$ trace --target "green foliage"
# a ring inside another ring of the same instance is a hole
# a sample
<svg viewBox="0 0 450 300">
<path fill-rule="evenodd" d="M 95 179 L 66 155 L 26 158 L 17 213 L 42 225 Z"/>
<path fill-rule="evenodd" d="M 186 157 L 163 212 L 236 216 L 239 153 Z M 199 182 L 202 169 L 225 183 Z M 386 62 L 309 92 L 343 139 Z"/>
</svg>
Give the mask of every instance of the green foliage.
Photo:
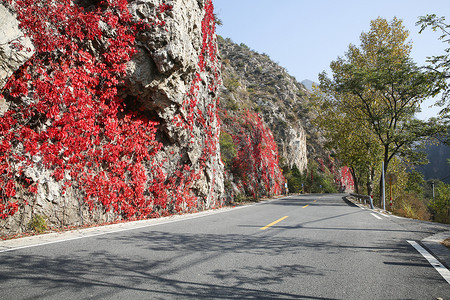
<svg viewBox="0 0 450 300">
<path fill-rule="evenodd" d="M 445 43 L 449 44 L 449 47 L 444 50 L 444 54 L 436 56 L 429 57 L 427 61 L 430 65 L 427 67 L 435 73 L 439 89 L 435 92 L 442 91 L 442 99 L 436 103 L 441 106 L 447 105 L 440 112 L 440 116 L 449 116 L 450 110 L 450 82 L 449 84 L 450 74 L 450 25 L 445 23 L 445 17 L 438 17 L 434 14 L 421 16 L 416 24 L 421 26 L 419 33 L 422 33 L 428 26 L 434 31 L 440 31 L 441 33 L 439 40 L 441 40 Z"/>
<path fill-rule="evenodd" d="M 37 214 L 33 216 L 28 225 L 28 228 L 33 231 L 38 233 L 42 233 L 46 231 L 47 229 L 47 224 L 45 218 L 42 216 Z"/>
<path fill-rule="evenodd" d="M 408 177 L 406 185 L 405 191 L 419 195 L 423 195 L 424 191 L 423 185 L 424 187 L 425 182 L 423 174 L 417 171 L 413 171 L 409 173 L 408 172 Z"/>
<path fill-rule="evenodd" d="M 324 73 L 319 75 L 320 89 L 315 91 L 317 118 L 313 121 L 324 130 L 330 148 L 334 148 L 340 160 L 355 170 L 355 175 L 363 179 L 373 180 L 368 171 L 378 166 L 384 161 L 385 171 L 396 156 L 414 164 L 423 162 L 423 157 L 416 153 L 417 143 L 443 132 L 446 127 L 436 119 L 426 122 L 415 119 L 414 114 L 419 111 L 421 102 L 436 91 L 434 75 L 417 67 L 410 57 L 411 45 L 407 41 L 409 33 L 404 27 L 401 20 L 395 18 L 390 22 L 381 18 L 371 21 L 370 31 L 361 35 L 361 47 L 350 45 L 344 57 L 340 57 L 329 65 L 333 74 L 331 79 Z"/>
<path fill-rule="evenodd" d="M 308 163 L 308 169 L 305 177 L 305 191 L 312 193 L 337 193 L 338 189 L 334 183 L 334 176 L 327 170 L 324 172 L 320 172 L 318 163 L 316 161 L 312 161 Z"/>
<path fill-rule="evenodd" d="M 286 165 L 283 169 L 283 173 L 288 183 L 288 188 L 290 193 L 299 193 L 303 192 L 302 183 L 306 182 L 305 181 L 305 176 L 300 172 L 296 166 L 295 165 L 292 169 L 287 166 Z"/>
<path fill-rule="evenodd" d="M 282 119 L 278 119 L 277 125 L 277 129 L 281 131 L 284 131 L 288 129 L 288 123 Z"/>
<path fill-rule="evenodd" d="M 250 48 L 244 43 L 240 43 L 240 46 L 245 49 L 250 50 Z"/>
<path fill-rule="evenodd" d="M 216 26 L 221 26 L 223 25 L 223 21 L 219 18 L 218 17 L 214 12 L 214 19 Z"/>
<path fill-rule="evenodd" d="M 314 193 L 337 193 L 338 191 L 334 183 L 334 179 L 332 175 L 328 173 L 321 173 L 323 174 L 318 173 L 318 175 L 315 179 L 311 187 L 311 191 Z"/>
<path fill-rule="evenodd" d="M 450 210 L 450 185 L 442 182 L 438 182 L 435 187 L 435 198 L 430 201 L 429 207 L 432 212 L 433 216 L 433 220 L 437 222 L 450 224 L 450 218 L 449 214 Z"/>
<path fill-rule="evenodd" d="M 224 81 L 224 85 L 227 89 L 231 91 L 235 91 L 240 85 L 239 79 L 235 77 L 231 78 L 226 78 Z"/>
<path fill-rule="evenodd" d="M 253 198 L 249 197 L 247 197 L 244 193 L 240 193 L 236 195 L 235 194 L 234 201 L 234 202 L 239 203 L 251 200 L 253 200 Z"/>
<path fill-rule="evenodd" d="M 228 110 L 232 110 L 235 111 L 239 109 L 239 104 L 235 101 L 231 99 L 227 102 L 226 107 Z"/>
<path fill-rule="evenodd" d="M 221 131 L 220 137 L 219 138 L 219 142 L 221 150 L 221 158 L 225 166 L 225 168 L 229 170 L 231 168 L 233 159 L 237 156 L 237 151 L 233 142 L 231 135 L 224 131 Z"/>
</svg>

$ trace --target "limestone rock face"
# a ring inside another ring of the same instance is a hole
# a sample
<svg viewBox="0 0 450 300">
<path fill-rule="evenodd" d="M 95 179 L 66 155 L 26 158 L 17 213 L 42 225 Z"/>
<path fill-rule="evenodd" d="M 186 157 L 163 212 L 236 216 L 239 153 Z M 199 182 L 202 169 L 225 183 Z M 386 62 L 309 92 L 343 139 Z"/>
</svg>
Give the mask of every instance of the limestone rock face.
<svg viewBox="0 0 450 300">
<path fill-rule="evenodd" d="M 217 147 L 207 160 L 200 160 L 212 138 L 218 140 L 219 122 L 215 115 L 208 120 L 206 126 L 210 126 L 212 132 L 217 132 L 217 137 L 205 136 L 205 127 L 197 124 L 188 129 L 180 129 L 173 121 L 178 114 L 185 120 L 189 118 L 189 114 L 186 110 L 186 94 L 190 92 L 193 83 L 196 87 L 196 105 L 197 113 L 206 116 L 211 109 L 215 112 L 217 95 L 207 87 L 216 80 L 212 69 L 220 70 L 219 61 L 212 62 L 207 71 L 199 68 L 199 55 L 203 48 L 202 23 L 205 13 L 205 0 L 179 0 L 166 2 L 173 8 L 157 22 L 164 22 L 162 26 L 154 26 L 146 30 L 141 30 L 136 37 L 136 44 L 138 52 L 128 64 L 124 98 L 135 98 L 140 105 L 153 115 L 160 124 L 159 140 L 163 143 L 165 151 L 161 153 L 161 160 L 166 162 L 164 166 L 167 173 L 173 173 L 179 166 L 187 161 L 194 169 L 199 169 L 201 164 L 205 164 L 204 171 L 194 186 L 197 194 L 205 200 L 204 207 L 209 207 L 217 199 L 221 199 L 223 194 L 223 166 L 220 159 L 220 149 Z M 128 8 L 136 21 L 151 23 L 156 21 L 148 17 L 156 15 L 161 1 L 155 0 L 131 1 Z M 201 81 L 194 83 L 196 76 L 200 77 Z"/>
<path fill-rule="evenodd" d="M 252 51 L 244 44 L 238 45 L 227 39 L 219 38 L 219 47 L 223 64 L 223 78 L 224 86 L 221 90 L 221 108 L 231 115 L 234 110 L 245 108 L 258 112 L 272 131 L 277 144 L 282 166 L 297 167 L 300 172 L 307 168 L 307 146 L 305 129 L 309 121 L 308 113 L 306 108 L 308 101 L 308 92 L 303 85 L 299 83 L 281 67 L 264 54 L 260 54 Z"/>
<path fill-rule="evenodd" d="M 0 3 L 0 90 L 4 87 L 9 77 L 34 54 L 34 47 L 29 38 L 24 36 L 23 32 L 19 29 L 19 25 L 14 12 L 10 7 L 6 7 L 4 3 Z M 8 109 L 8 106 L 4 99 L 0 99 L 0 116 Z"/>
<path fill-rule="evenodd" d="M 144 104 L 152 110 L 155 106 L 162 109 L 174 103 L 180 104 L 183 100 L 195 73 L 198 69 L 198 58 L 202 43 L 202 35 L 201 24 L 204 14 L 202 1 L 181 0 L 172 2 L 173 8 L 161 21 L 165 22 L 163 27 L 155 27 L 139 32 L 137 39 L 137 45 L 138 53 L 128 66 L 128 84 L 130 93 L 139 97 Z M 130 11 L 136 19 L 150 23 L 154 21 L 147 16 L 154 16 L 159 8 L 159 1 L 149 0 L 135 1 L 130 3 Z"/>
</svg>

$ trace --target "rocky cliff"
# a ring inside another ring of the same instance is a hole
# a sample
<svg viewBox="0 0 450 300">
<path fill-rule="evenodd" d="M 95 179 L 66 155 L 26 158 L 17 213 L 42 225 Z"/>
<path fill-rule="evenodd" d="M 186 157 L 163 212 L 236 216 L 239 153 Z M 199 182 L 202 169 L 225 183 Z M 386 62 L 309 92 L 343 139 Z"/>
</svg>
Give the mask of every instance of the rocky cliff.
<svg viewBox="0 0 450 300">
<path fill-rule="evenodd" d="M 325 192 L 337 191 L 340 186 L 352 186 L 348 183 L 349 175 L 348 169 L 341 169 L 338 162 L 330 156 L 331 152 L 324 148 L 324 139 L 316 127 L 312 125 L 311 121 L 314 117 L 314 111 L 310 110 L 312 98 L 311 92 L 268 56 L 249 49 L 245 44 L 238 45 L 230 40 L 219 37 L 219 47 L 222 64 L 223 85 L 220 89 L 220 98 L 221 117 L 223 124 L 222 131 L 233 136 L 235 142 L 241 140 L 239 131 L 252 132 L 255 122 L 241 125 L 239 120 L 246 120 L 247 112 L 259 116 L 264 124 L 273 134 L 279 156 L 279 164 L 289 184 L 290 191 Z M 242 177 L 230 157 L 230 150 L 225 153 L 230 147 L 223 139 L 222 143 L 222 154 L 225 158 L 227 184 L 235 195 L 244 192 L 248 194 L 247 190 L 240 185 L 236 177 Z"/>
<path fill-rule="evenodd" d="M 34 54 L 34 47 L 29 38 L 24 36 L 23 32 L 19 28 L 19 24 L 13 11 L 8 8 L 7 6 L 0 4 L 0 84 L 0 91 L 4 87 L 9 77 Z M 0 98 L 0 116 L 8 109 L 8 103 L 2 98 Z"/>
<path fill-rule="evenodd" d="M 212 4 L 210 0 L 188 0 L 166 1 L 154 0 L 110 1 L 80 0 L 59 5 L 47 0 L 4 1 L 0 6 L 1 49 L 0 144 L 0 228 L 2 235 L 27 231 L 32 220 L 42 216 L 50 227 L 58 227 L 144 218 L 209 208 L 223 204 L 223 168 L 218 147 L 219 123 L 216 113 L 220 75 Z M 22 39 L 24 33 L 30 40 Z"/>
<path fill-rule="evenodd" d="M 277 142 L 282 163 L 291 167 L 295 166 L 302 171 L 306 169 L 307 163 L 307 147 L 305 127 L 308 121 L 307 114 L 308 93 L 304 86 L 299 83 L 283 68 L 274 62 L 266 55 L 251 51 L 246 45 L 238 45 L 227 39 L 219 38 L 219 47 L 222 60 L 223 74 L 223 85 L 221 89 L 221 107 L 231 113 L 239 108 L 248 109 L 260 113 L 264 121 L 271 129 Z"/>
</svg>

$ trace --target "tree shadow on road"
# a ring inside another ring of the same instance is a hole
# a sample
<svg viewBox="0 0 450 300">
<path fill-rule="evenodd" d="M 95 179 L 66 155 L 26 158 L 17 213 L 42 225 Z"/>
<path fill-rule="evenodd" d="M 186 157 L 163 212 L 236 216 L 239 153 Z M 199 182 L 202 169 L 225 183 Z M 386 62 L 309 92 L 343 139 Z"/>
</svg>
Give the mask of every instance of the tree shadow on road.
<svg viewBox="0 0 450 300">
<path fill-rule="evenodd" d="M 206 274 L 214 280 L 196 280 L 196 273 L 189 276 L 172 276 L 183 268 L 168 271 L 167 266 L 179 264 L 180 253 L 165 260 L 144 259 L 144 257 L 132 253 L 128 256 L 120 255 L 115 255 L 110 252 L 91 252 L 79 251 L 74 253 L 52 257 L 41 255 L 3 254 L 0 264 L 0 287 L 2 291 L 1 299 L 29 299 L 33 298 L 58 299 L 74 299 L 95 298 L 108 299 L 112 298 L 149 299 L 300 299 L 332 299 L 330 298 L 314 297 L 293 293 L 272 291 L 260 285 L 276 283 L 282 281 L 285 275 L 296 276 L 301 273 L 315 273 L 312 267 L 296 265 L 286 265 L 270 276 L 271 269 L 262 266 L 252 268 L 246 271 L 255 272 L 263 275 L 256 278 L 245 277 L 242 273 L 237 279 L 242 282 L 231 285 L 225 282 L 230 275 L 227 271 L 218 269 Z"/>
<path fill-rule="evenodd" d="M 144 229 L 131 233 L 96 237 L 94 243 L 67 242 L 66 248 L 56 247 L 62 252 L 55 252 L 51 245 L 34 248 L 33 255 L 17 251 L 0 254 L 0 287 L 2 291 L 0 299 L 47 298 L 53 299 L 110 298 L 195 299 L 333 299 L 311 295 L 299 288 L 287 292 L 282 288 L 287 281 L 301 283 L 305 277 L 324 277 L 339 270 L 325 269 L 301 258 L 306 251 L 314 251 L 321 255 L 345 254 L 357 257 L 358 252 L 376 252 L 386 257 L 386 265 L 400 263 L 397 257 L 410 255 L 411 251 L 410 247 L 404 243 L 386 240 L 363 246 L 338 241 L 262 235 L 258 233 L 252 235 L 192 233 L 174 233 Z M 295 263 L 289 264 L 282 260 L 280 264 L 272 264 L 267 260 L 273 257 L 296 257 Z M 243 261 L 251 259 L 251 263 L 244 265 Z"/>
</svg>

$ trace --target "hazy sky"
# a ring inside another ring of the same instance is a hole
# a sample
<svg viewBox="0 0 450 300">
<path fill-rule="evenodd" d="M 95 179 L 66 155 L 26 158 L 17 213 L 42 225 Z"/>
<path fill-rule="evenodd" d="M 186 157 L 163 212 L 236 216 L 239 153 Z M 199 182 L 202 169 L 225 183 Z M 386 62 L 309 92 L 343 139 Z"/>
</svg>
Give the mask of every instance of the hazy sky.
<svg viewBox="0 0 450 300">
<path fill-rule="evenodd" d="M 439 16 L 444 16 L 450 24 L 450 0 L 307 0 L 213 0 L 216 13 L 224 24 L 217 28 L 217 33 L 225 38 L 229 38 L 238 44 L 244 43 L 252 49 L 260 53 L 265 53 L 282 66 L 299 81 L 309 79 L 317 82 L 318 74 L 325 70 L 330 75 L 329 64 L 339 56 L 343 56 L 347 50 L 350 43 L 359 46 L 361 32 L 367 32 L 370 28 L 370 21 L 379 17 L 390 20 L 395 16 L 403 20 L 404 25 L 410 32 L 410 39 L 413 43 L 412 58 L 419 65 L 424 65 L 427 56 L 443 54 L 444 44 L 438 40 L 439 34 L 428 29 L 423 34 L 418 34 L 420 28 L 414 25 L 420 16 L 433 13 Z M 418 117 L 423 118 L 435 115 L 439 109 L 426 107 L 434 101 L 428 101 L 423 107 L 423 111 Z"/>
</svg>

